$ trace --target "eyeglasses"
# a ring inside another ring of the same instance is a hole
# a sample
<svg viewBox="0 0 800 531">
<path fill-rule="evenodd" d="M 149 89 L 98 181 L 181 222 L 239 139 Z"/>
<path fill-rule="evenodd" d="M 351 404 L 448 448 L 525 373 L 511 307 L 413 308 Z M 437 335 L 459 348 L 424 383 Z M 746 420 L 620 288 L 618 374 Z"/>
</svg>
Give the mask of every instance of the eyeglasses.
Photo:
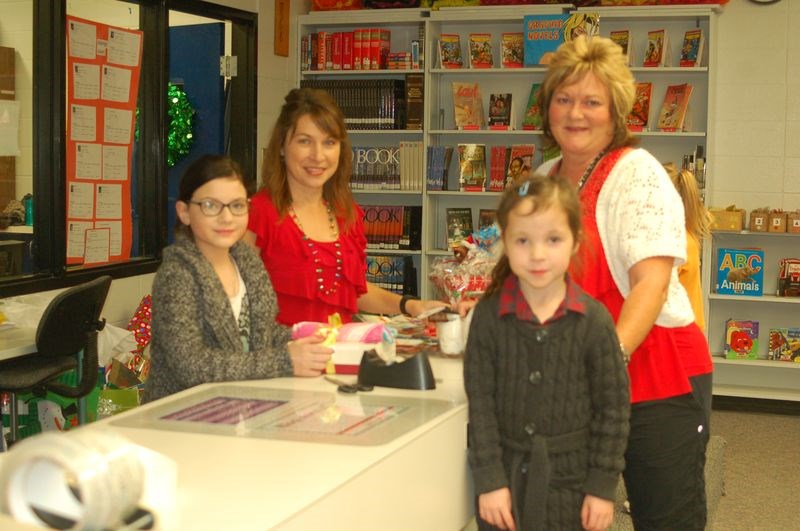
<svg viewBox="0 0 800 531">
<path fill-rule="evenodd" d="M 211 217 L 219 215 L 226 206 L 233 216 L 242 216 L 248 213 L 250 204 L 250 199 L 238 199 L 228 203 L 223 203 L 215 199 L 208 198 L 200 201 L 188 201 L 188 203 L 199 205 L 202 214 Z"/>
</svg>

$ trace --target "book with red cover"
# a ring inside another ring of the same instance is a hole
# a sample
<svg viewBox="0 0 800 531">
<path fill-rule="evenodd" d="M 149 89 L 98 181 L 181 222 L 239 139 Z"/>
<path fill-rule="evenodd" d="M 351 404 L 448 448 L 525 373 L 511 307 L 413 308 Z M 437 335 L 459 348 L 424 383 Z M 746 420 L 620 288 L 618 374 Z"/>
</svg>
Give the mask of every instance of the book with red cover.
<svg viewBox="0 0 800 531">
<path fill-rule="evenodd" d="M 680 131 L 684 130 L 689 101 L 692 91 L 692 85 L 687 83 L 677 85 L 671 85 L 667 87 L 657 123 L 659 130 L 667 132 Z"/>
<path fill-rule="evenodd" d="M 342 32 L 342 70 L 354 70 L 354 32 Z"/>
<path fill-rule="evenodd" d="M 535 151 L 535 144 L 516 144 L 511 146 L 508 158 L 508 164 L 506 170 L 506 186 L 510 185 L 519 179 L 528 177 L 532 174 L 533 168 L 533 159 Z"/>
<path fill-rule="evenodd" d="M 636 90 L 634 102 L 632 109 L 626 120 L 628 128 L 632 131 L 642 131 L 646 129 L 648 125 L 652 90 L 652 82 L 641 82 L 636 84 Z"/>
<path fill-rule="evenodd" d="M 506 146 L 498 145 L 490 147 L 490 166 L 488 191 L 497 192 L 501 192 L 505 189 L 506 175 L 506 158 L 509 150 Z"/>
<path fill-rule="evenodd" d="M 331 54 L 332 58 L 332 70 L 342 70 L 343 55 L 342 45 L 343 47 L 343 36 L 342 32 L 333 32 L 331 41 L 332 45 L 332 50 Z"/>
<path fill-rule="evenodd" d="M 356 28 L 353 32 L 353 70 L 362 70 L 363 62 L 362 54 L 363 32 L 364 30 L 360 28 Z"/>
</svg>

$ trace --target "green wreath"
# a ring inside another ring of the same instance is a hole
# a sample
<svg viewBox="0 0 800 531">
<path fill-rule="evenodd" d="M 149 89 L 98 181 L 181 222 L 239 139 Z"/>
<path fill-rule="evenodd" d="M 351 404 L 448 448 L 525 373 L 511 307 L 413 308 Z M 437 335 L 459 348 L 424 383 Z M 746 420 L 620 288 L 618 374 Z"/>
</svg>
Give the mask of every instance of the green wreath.
<svg viewBox="0 0 800 531">
<path fill-rule="evenodd" d="M 168 126 L 167 147 L 167 167 L 172 167 L 189 153 L 194 141 L 193 134 L 194 116 L 196 112 L 189 101 L 187 94 L 181 87 L 168 82 L 167 100 L 169 122 Z M 137 106 L 136 113 L 135 139 L 139 139 L 139 110 Z"/>
</svg>

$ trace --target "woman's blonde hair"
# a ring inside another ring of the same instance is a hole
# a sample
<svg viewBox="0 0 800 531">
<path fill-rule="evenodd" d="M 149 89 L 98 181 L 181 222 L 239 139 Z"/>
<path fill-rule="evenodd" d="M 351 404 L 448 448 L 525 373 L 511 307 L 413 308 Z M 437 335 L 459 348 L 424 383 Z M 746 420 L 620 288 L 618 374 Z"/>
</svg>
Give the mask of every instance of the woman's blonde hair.
<svg viewBox="0 0 800 531">
<path fill-rule="evenodd" d="M 277 119 L 264 155 L 262 174 L 262 189 L 266 189 L 280 215 L 285 216 L 292 201 L 285 162 L 282 152 L 286 139 L 293 135 L 298 122 L 302 117 L 308 115 L 322 131 L 338 141 L 340 145 L 340 151 L 337 169 L 332 177 L 323 185 L 323 198 L 331 205 L 338 217 L 344 219 L 346 230 L 355 220 L 355 210 L 352 206 L 353 198 L 349 185 L 352 167 L 352 149 L 342 111 L 327 91 L 319 89 L 302 88 L 291 90 L 285 98 L 285 102 Z"/>
<path fill-rule="evenodd" d="M 607 38 L 595 37 L 588 39 L 583 35 L 571 41 L 562 44 L 553 56 L 539 94 L 538 104 L 542 112 L 543 132 L 546 144 L 550 146 L 557 145 L 549 124 L 549 107 L 555 93 L 559 88 L 577 83 L 590 73 L 594 74 L 600 82 L 608 88 L 611 100 L 610 105 L 611 118 L 614 124 L 614 133 L 610 149 L 637 144 L 638 140 L 628 129 L 626 120 L 633 106 L 635 95 L 635 84 L 633 76 L 627 64 L 627 60 L 619 45 Z"/>
<path fill-rule="evenodd" d="M 710 227 L 713 220 L 712 216 L 701 200 L 700 192 L 694 175 L 687 170 L 682 170 L 678 171 L 676 167 L 673 163 L 665 163 L 663 165 L 680 196 L 683 202 L 685 215 L 685 224 L 687 232 L 699 240 L 701 240 L 710 234 Z"/>
</svg>

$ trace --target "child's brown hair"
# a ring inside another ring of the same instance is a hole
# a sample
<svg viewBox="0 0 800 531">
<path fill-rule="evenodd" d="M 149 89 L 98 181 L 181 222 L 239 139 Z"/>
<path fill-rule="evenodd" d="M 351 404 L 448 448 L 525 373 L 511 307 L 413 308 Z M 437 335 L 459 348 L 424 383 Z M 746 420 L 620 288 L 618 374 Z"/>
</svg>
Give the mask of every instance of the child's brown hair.
<svg viewBox="0 0 800 531">
<path fill-rule="evenodd" d="M 673 163 L 664 163 L 664 167 L 671 179 L 683 202 L 685 215 L 685 225 L 687 232 L 693 236 L 699 241 L 710 234 L 710 227 L 713 219 L 710 213 L 702 202 L 695 177 L 689 170 L 682 170 L 678 171 L 676 167 Z"/>
</svg>

